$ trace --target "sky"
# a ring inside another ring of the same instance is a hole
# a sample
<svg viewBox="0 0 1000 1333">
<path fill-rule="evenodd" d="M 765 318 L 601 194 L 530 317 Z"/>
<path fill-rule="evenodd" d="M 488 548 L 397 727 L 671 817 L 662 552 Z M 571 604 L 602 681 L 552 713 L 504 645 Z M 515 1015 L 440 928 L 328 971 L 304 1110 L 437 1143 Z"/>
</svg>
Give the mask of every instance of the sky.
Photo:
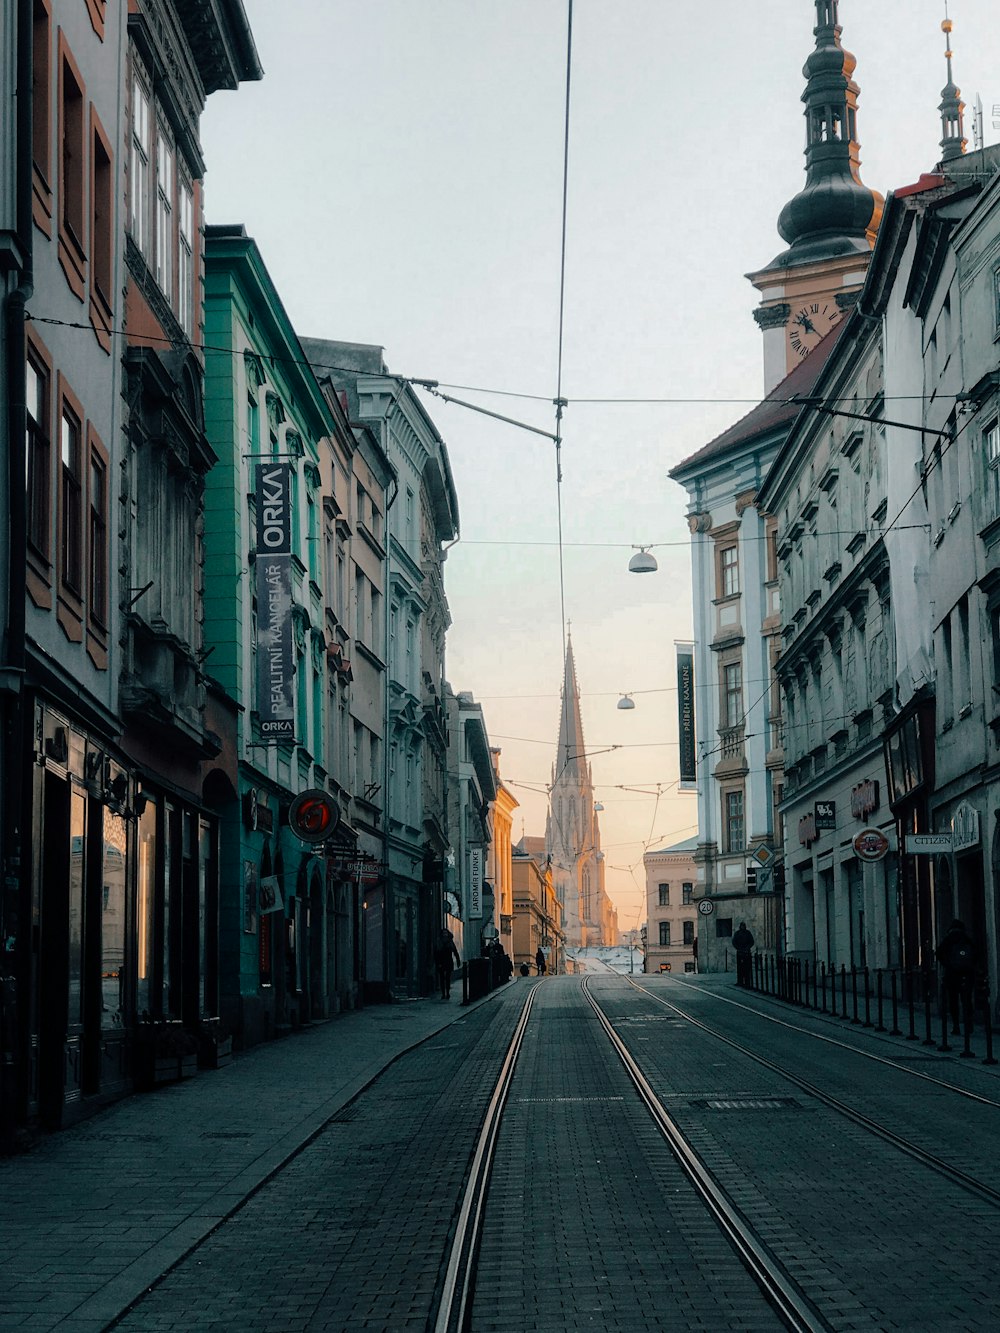
<svg viewBox="0 0 1000 1333">
<path fill-rule="evenodd" d="M 448 679 L 480 700 L 505 781 L 519 802 L 513 834 L 542 835 L 557 738 L 563 658 L 563 600 L 574 649 L 610 893 L 624 931 L 645 920 L 642 853 L 697 835 L 696 798 L 679 792 L 674 645 L 692 635 L 686 495 L 667 472 L 749 410 L 763 393 L 761 335 L 751 315 L 759 297 L 744 277 L 784 249 L 775 226 L 780 209 L 804 184 L 803 62 L 813 48 L 814 0 L 573 0 L 562 366 L 562 584 L 554 445 L 542 437 L 419 392 L 448 447 L 458 496 L 461 538 L 447 556 Z M 244 0 L 265 74 L 262 82 L 211 96 L 203 121 L 208 223 L 243 223 L 254 238 L 299 335 L 380 344 L 392 372 L 440 381 L 442 391 L 551 432 L 558 381 L 568 0 Z M 944 0 L 840 0 L 843 45 L 857 58 L 862 180 L 884 194 L 915 179 L 939 160 Z M 955 80 L 962 89 L 971 148 L 973 102 L 982 97 L 986 143 L 1000 141 L 1000 35 L 995 0 L 950 0 Z M 659 570 L 630 575 L 627 562 L 639 545 L 651 545 Z"/>
</svg>

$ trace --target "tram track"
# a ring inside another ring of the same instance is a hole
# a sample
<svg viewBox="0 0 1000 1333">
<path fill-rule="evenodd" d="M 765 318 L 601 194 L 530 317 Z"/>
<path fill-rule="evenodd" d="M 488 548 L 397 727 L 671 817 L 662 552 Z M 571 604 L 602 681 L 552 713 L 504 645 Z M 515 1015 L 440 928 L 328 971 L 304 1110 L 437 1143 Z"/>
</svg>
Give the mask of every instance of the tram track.
<svg viewBox="0 0 1000 1333">
<path fill-rule="evenodd" d="M 706 1035 L 710 1036 L 803 1091 L 806 1095 L 892 1146 L 981 1200 L 1000 1209 L 1000 1192 L 976 1177 L 969 1174 L 819 1087 L 787 1067 L 769 1059 L 745 1044 L 694 1017 L 681 1008 L 630 979 L 630 986 Z M 903 1065 L 893 1064 L 898 1071 L 920 1078 L 930 1078 L 921 1071 L 912 1070 Z M 865 1057 L 869 1054 L 845 1043 L 834 1043 Z M 938 1080 L 930 1079 L 949 1090 L 959 1092 L 964 1090 Z M 976 1099 L 989 1105 L 1000 1106 L 989 1098 Z M 888 1063 L 881 1057 L 869 1057 Z M 805 1035 L 815 1035 L 796 1028 Z"/>
<path fill-rule="evenodd" d="M 588 977 L 581 989 L 612 1049 L 639 1098 L 694 1191 L 784 1327 L 797 1333 L 830 1333 L 833 1327 L 728 1196 L 696 1153 L 659 1097 L 609 1018 L 591 994 Z M 432 1325 L 434 1333 L 464 1333 L 468 1330 L 490 1178 L 504 1112 L 537 987 L 529 995 L 502 1064 L 477 1141 L 452 1241 L 437 1313 Z"/>
</svg>

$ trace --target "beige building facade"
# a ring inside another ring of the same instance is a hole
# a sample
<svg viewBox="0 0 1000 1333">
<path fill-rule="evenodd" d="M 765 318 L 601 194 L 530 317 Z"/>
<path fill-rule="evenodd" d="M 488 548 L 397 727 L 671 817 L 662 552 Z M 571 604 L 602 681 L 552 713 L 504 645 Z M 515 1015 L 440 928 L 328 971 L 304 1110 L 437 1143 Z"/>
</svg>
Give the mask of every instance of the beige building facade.
<svg viewBox="0 0 1000 1333">
<path fill-rule="evenodd" d="M 696 887 L 698 875 L 693 855 L 698 846 L 698 837 L 693 837 L 677 844 L 645 853 L 643 857 L 646 893 L 646 938 L 644 971 L 648 973 L 674 972 L 682 974 L 697 972 L 698 947 Z"/>
</svg>

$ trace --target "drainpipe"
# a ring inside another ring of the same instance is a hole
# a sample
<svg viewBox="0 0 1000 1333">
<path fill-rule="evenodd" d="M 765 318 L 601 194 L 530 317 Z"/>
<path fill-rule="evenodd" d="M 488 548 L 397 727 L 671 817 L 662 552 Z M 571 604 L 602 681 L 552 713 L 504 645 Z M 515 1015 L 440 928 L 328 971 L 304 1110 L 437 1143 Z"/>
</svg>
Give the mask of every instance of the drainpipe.
<svg viewBox="0 0 1000 1333">
<path fill-rule="evenodd" d="M 26 354 L 25 307 L 33 291 L 32 232 L 32 0 L 18 0 L 16 18 L 15 162 L 16 236 L 21 266 L 17 284 L 6 298 L 3 315 L 7 354 L 7 474 L 6 478 L 9 510 L 8 583 L 0 683 L 2 694 L 3 808 L 0 823 L 0 860 L 3 878 L 0 887 L 0 1143 L 11 1144 L 18 1115 L 18 1075 L 23 1072 L 25 996 L 30 958 L 28 887 L 23 875 L 22 845 L 26 726 L 24 717 L 26 508 Z"/>
</svg>

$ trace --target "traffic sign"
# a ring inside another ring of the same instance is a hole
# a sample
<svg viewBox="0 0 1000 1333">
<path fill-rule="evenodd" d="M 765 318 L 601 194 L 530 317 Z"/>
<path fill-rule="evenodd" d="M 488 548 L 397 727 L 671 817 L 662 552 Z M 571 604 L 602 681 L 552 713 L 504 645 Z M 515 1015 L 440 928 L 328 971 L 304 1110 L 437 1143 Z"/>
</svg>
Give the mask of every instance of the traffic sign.
<svg viewBox="0 0 1000 1333">
<path fill-rule="evenodd" d="M 890 846 L 889 839 L 880 829 L 865 828 L 853 836 L 852 843 L 855 853 L 863 861 L 874 862 L 883 859 L 889 851 Z"/>
<path fill-rule="evenodd" d="M 715 909 L 713 901 L 707 898 L 704 898 L 698 901 L 698 909 L 700 913 L 707 916 L 712 914 Z"/>
<path fill-rule="evenodd" d="M 775 849 L 767 844 L 760 844 L 752 851 L 751 856 L 762 867 L 767 867 L 774 859 L 776 854 Z"/>
<path fill-rule="evenodd" d="M 907 834 L 905 840 L 905 849 L 907 853 L 916 854 L 938 854 L 950 852 L 953 846 L 952 834 L 947 833 L 939 834 Z"/>
</svg>

